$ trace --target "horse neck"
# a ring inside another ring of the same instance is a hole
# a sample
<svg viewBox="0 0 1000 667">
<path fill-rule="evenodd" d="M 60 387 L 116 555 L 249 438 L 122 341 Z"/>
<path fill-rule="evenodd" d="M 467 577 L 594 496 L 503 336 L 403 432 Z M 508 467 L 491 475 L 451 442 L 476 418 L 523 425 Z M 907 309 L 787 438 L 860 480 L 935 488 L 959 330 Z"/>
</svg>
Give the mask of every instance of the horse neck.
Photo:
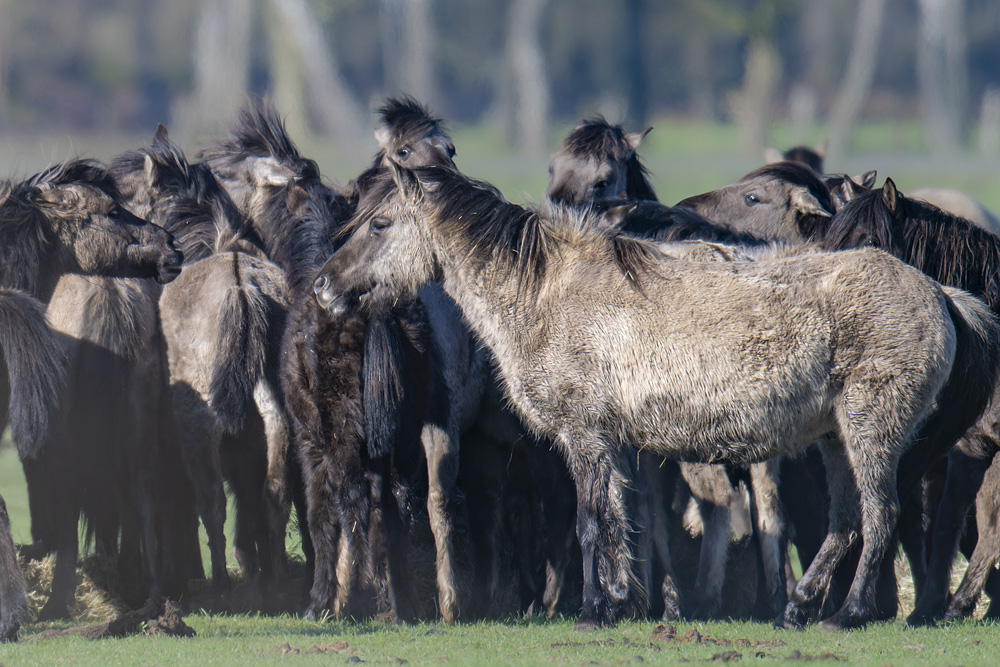
<svg viewBox="0 0 1000 667">
<path fill-rule="evenodd" d="M 489 248 L 484 249 L 469 238 L 451 236 L 447 239 L 435 239 L 436 252 L 442 275 L 441 284 L 444 290 L 459 306 L 470 327 L 494 354 L 502 367 L 508 359 L 526 359 L 537 347 L 537 333 L 544 328 L 545 310 L 538 307 L 542 292 L 541 279 L 531 281 L 521 280 L 516 257 L 504 252 L 494 252 Z"/>
</svg>

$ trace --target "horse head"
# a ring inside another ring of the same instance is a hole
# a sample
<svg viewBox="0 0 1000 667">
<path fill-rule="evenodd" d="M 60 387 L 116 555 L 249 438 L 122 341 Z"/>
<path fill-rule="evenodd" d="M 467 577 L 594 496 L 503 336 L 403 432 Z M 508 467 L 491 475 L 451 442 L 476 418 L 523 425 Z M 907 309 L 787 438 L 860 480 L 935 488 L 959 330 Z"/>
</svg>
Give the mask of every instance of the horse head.
<svg viewBox="0 0 1000 667">
<path fill-rule="evenodd" d="M 579 207 L 600 199 L 623 197 L 635 200 L 657 199 L 646 177 L 647 171 L 638 158 L 637 149 L 652 127 L 640 132 L 626 133 L 620 125 L 612 125 L 601 117 L 583 120 L 560 144 L 549 165 L 549 184 L 544 195 L 550 203 Z"/>
</svg>

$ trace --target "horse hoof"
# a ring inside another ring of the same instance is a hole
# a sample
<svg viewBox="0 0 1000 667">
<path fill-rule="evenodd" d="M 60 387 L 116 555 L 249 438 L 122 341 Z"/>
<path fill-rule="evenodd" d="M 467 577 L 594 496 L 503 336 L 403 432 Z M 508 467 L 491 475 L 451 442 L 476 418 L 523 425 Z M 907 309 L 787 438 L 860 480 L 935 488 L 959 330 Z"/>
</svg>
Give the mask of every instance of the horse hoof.
<svg viewBox="0 0 1000 667">
<path fill-rule="evenodd" d="M 68 608 L 64 606 L 46 604 L 39 613 L 37 618 L 38 622 L 47 622 L 59 620 L 64 620 L 69 618 Z"/>
<path fill-rule="evenodd" d="M 775 624 L 786 629 L 803 630 L 808 622 L 808 615 L 800 608 L 789 605 L 784 611 Z"/>
<path fill-rule="evenodd" d="M 922 608 L 917 608 L 907 617 L 906 622 L 907 625 L 915 627 L 926 627 L 936 625 L 936 619 L 934 614 Z"/>
<path fill-rule="evenodd" d="M 594 632 L 601 629 L 601 625 L 594 619 L 579 619 L 574 625 L 574 630 L 580 632 Z"/>
</svg>

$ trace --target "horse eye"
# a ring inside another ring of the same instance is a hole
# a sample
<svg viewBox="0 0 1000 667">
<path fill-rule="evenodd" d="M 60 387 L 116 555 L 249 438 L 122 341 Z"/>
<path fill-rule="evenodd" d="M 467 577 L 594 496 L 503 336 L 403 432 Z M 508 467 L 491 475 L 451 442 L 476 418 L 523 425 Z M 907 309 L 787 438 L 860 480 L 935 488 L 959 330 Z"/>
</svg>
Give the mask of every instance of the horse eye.
<svg viewBox="0 0 1000 667">
<path fill-rule="evenodd" d="M 608 185 L 608 180 L 601 180 L 596 183 L 592 186 L 595 191 L 602 191 L 606 189 Z"/>
<path fill-rule="evenodd" d="M 118 219 L 120 215 L 120 209 L 118 206 L 114 206 L 105 216 L 112 219 Z"/>
<path fill-rule="evenodd" d="M 378 235 L 391 226 L 392 222 L 388 218 L 380 217 L 372 220 L 370 227 L 372 235 Z"/>
<path fill-rule="evenodd" d="M 409 155 L 410 151 L 411 150 L 407 147 L 402 147 L 404 148 L 400 148 L 397 152 L 397 156 L 403 159 L 404 159 Z"/>
<path fill-rule="evenodd" d="M 752 206 L 761 202 L 758 197 L 755 193 L 748 193 L 744 195 L 744 200 L 747 206 Z"/>
</svg>

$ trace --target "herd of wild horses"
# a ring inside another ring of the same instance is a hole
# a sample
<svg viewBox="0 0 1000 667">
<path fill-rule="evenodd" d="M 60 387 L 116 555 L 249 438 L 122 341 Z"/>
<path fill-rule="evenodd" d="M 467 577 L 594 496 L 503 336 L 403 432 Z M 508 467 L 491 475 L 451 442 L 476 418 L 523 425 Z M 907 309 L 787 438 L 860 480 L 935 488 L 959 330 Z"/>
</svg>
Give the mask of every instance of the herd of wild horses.
<svg viewBox="0 0 1000 667">
<path fill-rule="evenodd" d="M 398 98 L 380 108 L 379 151 L 369 169 L 343 187 L 332 187 L 293 143 L 270 103 L 248 102 L 228 132 L 189 161 L 160 125 L 150 145 L 102 163 L 73 159 L 28 178 L 0 183 L 0 407 L 28 479 L 32 542 L 21 557 L 55 554 L 52 590 L 39 619 L 65 618 L 74 599 L 81 517 L 94 548 L 136 604 L 150 597 L 186 598 L 193 582 L 205 579 L 198 540 L 199 520 L 208 535 L 211 589 L 224 597 L 231 589 L 224 530 L 227 484 L 236 507 L 233 550 L 243 577 L 265 592 L 287 587 L 291 568 L 284 533 L 295 510 L 310 584 L 300 611 L 312 618 L 384 615 L 398 622 L 429 616 L 417 593 L 419 579 L 434 579 L 434 613 L 447 623 L 483 616 L 504 590 L 502 572 L 515 572 L 521 613 L 555 613 L 571 599 L 583 630 L 629 617 L 752 618 L 844 629 L 894 617 L 899 609 L 893 557 L 902 546 L 917 589 L 913 625 L 970 616 L 984 589 L 995 600 L 1000 534 L 999 402 L 991 401 L 1000 361 L 1000 228 L 982 207 L 940 189 L 907 198 L 890 179 L 827 173 L 817 152 L 796 148 L 728 186 L 667 206 L 658 202 L 637 152 L 644 136 L 594 118 L 575 127 L 553 155 L 545 201 L 531 208 L 508 203 L 495 187 L 460 173 L 443 123 L 411 98 Z M 0 635 L 13 641 L 27 615 L 25 587 L 5 510 L 0 521 Z M 433 543 L 426 576 L 413 556 L 421 525 Z M 960 547 L 970 559 L 961 587 L 950 592 L 951 563 Z M 802 577 L 793 577 L 789 544 L 801 562 Z M 562 588 L 583 584 L 579 605 Z"/>
</svg>

